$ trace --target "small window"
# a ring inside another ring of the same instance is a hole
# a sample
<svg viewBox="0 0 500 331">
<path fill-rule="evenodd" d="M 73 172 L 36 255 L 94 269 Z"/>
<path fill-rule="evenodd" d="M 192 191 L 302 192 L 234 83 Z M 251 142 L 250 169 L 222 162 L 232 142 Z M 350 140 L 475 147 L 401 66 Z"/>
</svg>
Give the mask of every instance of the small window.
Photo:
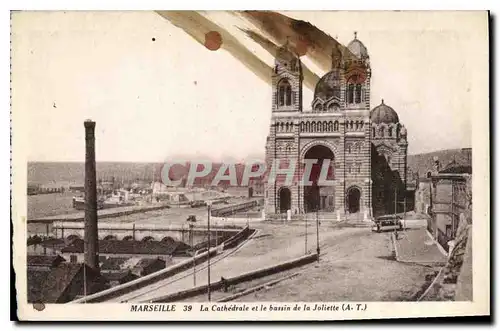
<svg viewBox="0 0 500 331">
<path fill-rule="evenodd" d="M 355 95 L 355 103 L 357 104 L 361 103 L 361 101 L 362 97 L 361 99 L 362 89 L 361 84 L 357 84 L 356 86 Z"/>
<path fill-rule="evenodd" d="M 70 255 L 70 263 L 77 263 L 77 256 L 75 255 Z"/>
<path fill-rule="evenodd" d="M 354 84 L 349 84 L 348 86 L 347 95 L 348 103 L 351 104 L 354 102 Z"/>
<path fill-rule="evenodd" d="M 291 105 L 292 98 L 291 87 L 289 84 L 287 87 L 286 85 L 286 105 L 289 106 Z"/>
<path fill-rule="evenodd" d="M 288 80 L 284 79 L 279 82 L 278 87 L 278 105 L 281 106 L 290 106 L 292 103 L 292 93 L 291 86 Z"/>
<path fill-rule="evenodd" d="M 280 106 L 284 106 L 285 102 L 285 86 L 279 86 L 279 104 Z"/>
</svg>

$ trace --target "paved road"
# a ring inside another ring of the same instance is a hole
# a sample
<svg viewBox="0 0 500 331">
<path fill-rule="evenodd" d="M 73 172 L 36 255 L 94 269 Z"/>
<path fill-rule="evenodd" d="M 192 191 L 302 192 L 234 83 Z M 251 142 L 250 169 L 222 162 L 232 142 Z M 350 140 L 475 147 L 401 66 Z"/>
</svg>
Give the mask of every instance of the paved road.
<svg viewBox="0 0 500 331">
<path fill-rule="evenodd" d="M 271 289 L 259 292 L 240 299 L 242 301 L 291 301 L 358 300 L 362 301 L 381 300 L 400 300 L 409 298 L 421 287 L 425 275 L 430 269 L 423 266 L 407 265 L 391 260 L 392 247 L 388 233 L 372 233 L 369 228 L 340 228 L 325 224 L 320 227 L 321 263 L 301 268 L 301 276 L 279 284 Z M 211 261 L 211 281 L 218 281 L 222 277 L 231 277 L 260 268 L 266 267 L 305 255 L 305 230 L 303 226 L 261 223 L 257 225 L 259 232 L 235 252 L 229 251 Z M 156 298 L 194 287 L 192 269 L 173 277 L 114 299 L 115 302 L 147 302 Z M 206 263 L 197 267 L 196 279 L 197 285 L 206 284 L 208 278 Z M 312 226 L 308 228 L 308 252 L 316 252 L 316 229 Z"/>
<path fill-rule="evenodd" d="M 211 267 L 211 280 L 216 281 L 223 277 L 231 277 L 257 269 L 274 265 L 304 255 L 305 251 L 305 228 L 301 226 L 294 226 L 272 225 L 263 223 L 258 225 L 259 230 L 253 238 L 234 251 L 225 252 L 222 257 L 217 257 L 212 260 Z M 164 280 L 111 300 L 119 302 L 123 301 L 136 302 L 148 301 L 165 295 L 194 287 L 192 269 L 179 274 L 172 278 Z M 366 233 L 366 229 L 347 228 L 341 229 L 335 229 L 325 226 L 320 229 L 320 242 L 326 239 L 336 241 L 331 238 L 338 238 L 362 231 Z M 196 266 L 196 284 L 200 285 L 208 282 L 207 264 Z M 308 252 L 316 252 L 316 232 L 314 227 L 309 227 L 307 241 Z"/>
<path fill-rule="evenodd" d="M 423 265 L 401 263 L 392 259 L 392 246 L 389 233 L 371 233 L 368 228 L 340 237 L 331 237 L 326 239 L 325 244 L 319 264 L 305 266 L 299 270 L 300 275 L 271 287 L 239 298 L 235 301 L 247 302 L 252 301 L 383 301 L 401 301 L 412 300 L 425 283 L 425 274 L 433 270 Z"/>
</svg>

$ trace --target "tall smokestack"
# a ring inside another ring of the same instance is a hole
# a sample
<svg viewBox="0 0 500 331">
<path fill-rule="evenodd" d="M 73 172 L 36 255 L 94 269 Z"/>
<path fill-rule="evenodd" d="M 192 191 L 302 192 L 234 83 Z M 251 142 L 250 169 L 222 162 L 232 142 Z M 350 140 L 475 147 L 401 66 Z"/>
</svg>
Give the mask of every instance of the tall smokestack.
<svg viewBox="0 0 500 331">
<path fill-rule="evenodd" d="M 95 127 L 96 123 L 90 120 L 84 121 L 85 133 L 86 154 L 85 165 L 85 201 L 84 234 L 84 261 L 86 265 L 98 271 L 98 247 L 97 202 L 96 175 L 95 148 Z"/>
</svg>

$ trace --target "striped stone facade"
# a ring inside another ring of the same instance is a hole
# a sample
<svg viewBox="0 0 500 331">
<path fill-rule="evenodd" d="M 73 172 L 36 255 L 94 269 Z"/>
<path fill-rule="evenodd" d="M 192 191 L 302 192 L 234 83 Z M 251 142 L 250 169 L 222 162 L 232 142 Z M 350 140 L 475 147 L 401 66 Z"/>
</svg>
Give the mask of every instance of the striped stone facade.
<svg viewBox="0 0 500 331">
<path fill-rule="evenodd" d="M 406 140 L 395 136 L 388 140 L 375 133 L 379 126 L 372 123 L 370 115 L 370 90 L 371 72 L 367 55 L 356 58 L 343 56 L 336 66 L 319 81 L 315 93 L 315 97 L 309 110 L 302 110 L 302 75 L 300 59 L 288 52 L 285 44 L 278 53 L 272 79 L 272 112 L 270 128 L 266 146 L 266 161 L 268 169 L 272 169 L 265 184 L 265 210 L 267 215 L 282 214 L 288 209 L 294 214 L 308 212 L 305 200 L 310 198 L 306 196 L 302 178 L 305 171 L 305 154 L 316 146 L 325 146 L 333 155 L 332 161 L 334 172 L 333 186 L 320 186 L 321 199 L 329 200 L 325 211 L 332 212 L 343 219 L 348 215 L 355 213 L 365 219 L 373 216 L 372 203 L 373 198 L 372 163 L 373 146 L 377 151 L 386 149 L 391 151 L 390 167 L 402 174 L 406 168 Z M 284 174 L 279 174 L 275 171 L 277 163 L 290 172 L 292 179 L 287 182 Z M 363 68 L 362 79 L 358 78 L 359 68 Z"/>
</svg>

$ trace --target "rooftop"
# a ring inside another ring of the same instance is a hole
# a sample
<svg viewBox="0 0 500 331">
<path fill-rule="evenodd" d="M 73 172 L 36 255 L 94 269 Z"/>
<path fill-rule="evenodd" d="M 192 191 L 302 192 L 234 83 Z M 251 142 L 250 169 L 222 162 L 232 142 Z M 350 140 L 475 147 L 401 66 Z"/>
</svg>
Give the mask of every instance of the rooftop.
<svg viewBox="0 0 500 331">
<path fill-rule="evenodd" d="M 144 258 L 140 260 L 139 260 L 135 267 L 144 268 L 145 268 L 159 261 L 165 264 L 165 262 L 163 259 L 157 258 Z"/>
<path fill-rule="evenodd" d="M 181 242 L 137 241 L 118 240 L 99 240 L 98 245 L 98 252 L 104 254 L 132 254 L 155 255 L 173 255 L 184 251 L 190 247 L 186 244 Z M 84 249 L 83 240 L 76 240 L 70 245 L 65 247 L 60 251 L 63 253 L 83 253 Z"/>
<path fill-rule="evenodd" d="M 55 267 L 59 265 L 61 263 L 65 261 L 65 259 L 59 255 L 28 255 L 27 258 L 27 265 L 30 266 L 38 266 L 51 267 Z"/>
</svg>

